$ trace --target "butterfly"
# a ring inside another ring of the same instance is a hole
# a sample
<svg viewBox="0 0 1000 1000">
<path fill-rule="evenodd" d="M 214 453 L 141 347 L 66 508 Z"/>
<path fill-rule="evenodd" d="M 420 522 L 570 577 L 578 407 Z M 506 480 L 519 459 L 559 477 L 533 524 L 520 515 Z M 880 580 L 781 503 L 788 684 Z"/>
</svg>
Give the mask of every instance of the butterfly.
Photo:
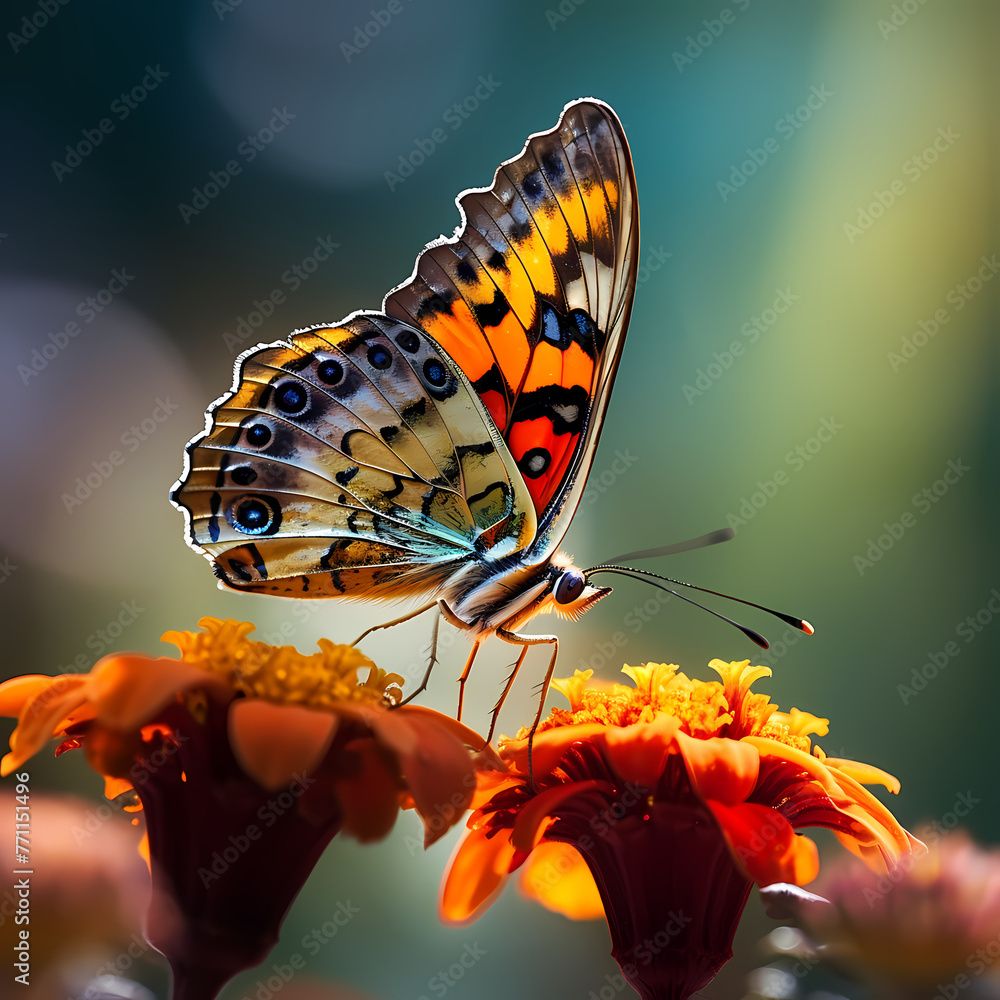
<svg viewBox="0 0 1000 1000">
<path fill-rule="evenodd" d="M 559 548 L 581 499 L 623 350 L 636 285 L 639 227 L 634 169 L 622 125 L 610 106 L 591 98 L 567 104 L 554 128 L 530 136 L 520 154 L 498 167 L 491 187 L 468 189 L 455 199 L 463 219 L 453 236 L 430 243 L 418 256 L 411 278 L 387 293 L 381 311 L 355 311 L 339 323 L 302 329 L 285 341 L 258 346 L 238 358 L 233 387 L 208 408 L 205 430 L 187 445 L 184 471 L 170 498 L 185 515 L 187 542 L 210 561 L 221 586 L 244 592 L 306 598 L 337 597 L 370 600 L 420 599 L 423 606 L 398 622 L 434 607 L 474 641 L 463 684 L 482 641 L 492 635 L 522 647 L 510 685 L 530 645 L 553 647 L 544 689 L 554 669 L 559 639 L 520 631 L 535 615 L 553 611 L 575 620 L 611 589 L 594 586 Z"/>
</svg>

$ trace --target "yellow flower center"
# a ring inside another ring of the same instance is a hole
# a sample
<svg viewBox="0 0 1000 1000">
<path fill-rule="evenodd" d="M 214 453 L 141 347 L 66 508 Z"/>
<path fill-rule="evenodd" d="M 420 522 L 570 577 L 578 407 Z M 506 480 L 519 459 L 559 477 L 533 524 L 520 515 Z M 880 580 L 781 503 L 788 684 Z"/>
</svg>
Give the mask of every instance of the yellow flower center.
<svg viewBox="0 0 1000 1000">
<path fill-rule="evenodd" d="M 401 699 L 402 676 L 382 670 L 353 646 L 335 644 L 326 639 L 318 640 L 319 653 L 303 654 L 291 646 L 275 646 L 246 638 L 256 627 L 250 623 L 205 617 L 198 622 L 203 632 L 167 631 L 161 638 L 177 647 L 183 660 L 202 669 L 224 676 L 238 692 L 277 703 L 326 708 L 338 702 L 396 703 Z M 365 667 L 369 670 L 367 680 L 359 683 L 358 670 Z"/>
<path fill-rule="evenodd" d="M 709 664 L 722 677 L 721 681 L 705 681 L 689 678 L 675 664 L 648 664 L 638 667 L 625 666 L 622 671 L 634 681 L 634 687 L 615 683 L 590 682 L 594 671 L 576 671 L 573 677 L 553 681 L 552 686 L 566 696 L 570 703 L 570 709 L 555 709 L 538 727 L 539 732 L 562 726 L 593 723 L 621 727 L 650 722 L 659 714 L 668 714 L 680 720 L 682 732 L 697 738 L 759 736 L 769 738 L 809 753 L 812 746 L 809 734 L 825 735 L 828 731 L 827 721 L 793 708 L 790 713 L 783 713 L 764 695 L 750 692 L 753 681 L 772 673 L 768 667 L 751 667 L 748 660 L 729 663 L 716 659 Z"/>
</svg>

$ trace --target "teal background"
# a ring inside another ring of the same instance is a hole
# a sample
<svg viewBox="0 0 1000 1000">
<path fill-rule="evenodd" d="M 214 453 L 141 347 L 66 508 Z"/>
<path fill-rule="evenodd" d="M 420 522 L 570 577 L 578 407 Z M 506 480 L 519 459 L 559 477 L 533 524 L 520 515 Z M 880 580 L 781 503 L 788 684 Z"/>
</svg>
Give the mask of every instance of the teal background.
<svg viewBox="0 0 1000 1000">
<path fill-rule="evenodd" d="M 723 3 L 480 3 L 411 0 L 357 53 L 342 49 L 371 16 L 372 3 L 176 3 L 154 7 L 72 0 L 23 45 L 0 42 L 4 78 L 0 290 L 2 461 L 0 552 L 5 675 L 58 671 L 116 648 L 158 653 L 158 635 L 209 614 L 255 620 L 260 634 L 309 649 L 320 635 L 343 641 L 392 613 L 382 606 L 299 603 L 220 593 L 207 565 L 183 545 L 181 516 L 165 500 L 207 404 L 230 386 L 237 323 L 276 288 L 288 294 L 258 331 L 263 341 L 379 303 L 426 242 L 458 224 L 454 195 L 479 184 L 577 96 L 599 96 L 618 111 L 630 140 L 640 195 L 643 263 L 631 328 L 588 494 L 565 543 L 582 565 L 733 524 L 732 543 L 647 564 L 654 569 L 810 618 L 817 635 L 787 645 L 783 626 L 749 609 L 737 616 L 773 640 L 770 660 L 719 620 L 626 580 L 578 624 L 558 622 L 563 673 L 590 662 L 611 678 L 623 662 L 670 661 L 705 679 L 711 657 L 771 663 L 776 676 L 757 685 L 777 702 L 830 718 L 827 753 L 871 762 L 900 777 L 903 791 L 890 805 L 904 824 L 946 819 L 962 792 L 979 799 L 966 824 L 981 841 L 997 841 L 996 747 L 997 562 L 997 280 L 957 292 L 999 248 L 997 185 L 997 8 L 982 2 L 730 2 L 731 21 L 699 51 Z M 380 846 L 335 841 L 297 901 L 271 961 L 283 962 L 347 899 L 361 912 L 306 968 L 305 976 L 387 998 L 436 996 L 431 980 L 476 942 L 487 952 L 451 990 L 451 997 L 591 997 L 615 971 L 603 923 L 575 925 L 520 898 L 513 885 L 478 924 L 449 930 L 436 922 L 436 888 L 456 833 L 423 855 L 416 817 L 407 813 Z M 18 370 L 118 268 L 135 278 L 35 376 Z M 393 191 L 385 177 L 484 76 L 500 85 Z M 370 639 L 365 648 L 383 667 L 414 673 L 423 659 L 430 622 L 422 619 Z M 772 926 L 752 900 L 737 943 L 737 957 L 703 996 L 740 997 L 743 972 L 761 962 L 753 942 Z M 43 755 L 30 764 L 34 786 L 100 797 L 100 783 L 79 758 Z M 470 683 L 466 721 L 482 729 L 511 654 L 500 647 L 483 654 Z M 449 645 L 424 703 L 452 712 L 466 642 Z M 507 733 L 529 718 L 544 657 L 532 658 L 500 720 Z M 178 207 L 235 157 L 243 169 L 187 224 Z M 236 150 L 278 107 L 296 116 L 250 163 Z M 64 494 L 117 449 L 125 459 L 84 503 L 67 508 Z M 115 127 L 61 180 L 52 165 L 104 117 Z M 324 237 L 341 245 L 296 291 L 281 278 Z M 151 65 L 169 74 L 122 121 L 111 102 L 141 82 Z M 754 340 L 741 331 L 782 292 L 794 302 Z M 911 677 L 950 642 L 957 651 L 918 692 Z M 116 639 L 101 637 L 126 602 L 143 609 Z M 18 0 L 0 18 L 5 34 L 39 8 Z M 897 183 L 891 204 L 863 229 L 858 214 Z M 229 1000 L 252 996 L 260 973 L 247 973 L 224 993 Z M 131 452 L 121 439 L 146 418 L 154 424 Z M 140 974 L 164 998 L 164 976 L 151 962 Z M 737 188 L 732 172 L 771 150 Z M 917 335 L 943 309 L 935 337 Z"/>
</svg>

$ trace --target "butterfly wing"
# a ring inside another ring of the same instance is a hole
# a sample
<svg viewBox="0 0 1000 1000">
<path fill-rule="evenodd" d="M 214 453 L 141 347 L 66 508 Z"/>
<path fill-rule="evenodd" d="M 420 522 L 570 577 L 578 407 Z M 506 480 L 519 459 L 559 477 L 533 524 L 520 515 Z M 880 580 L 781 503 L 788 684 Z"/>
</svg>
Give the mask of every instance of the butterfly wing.
<svg viewBox="0 0 1000 1000">
<path fill-rule="evenodd" d="M 638 258 L 638 207 L 633 166 L 622 126 L 611 108 L 598 101 L 585 100 L 568 104 L 554 129 L 530 137 L 520 155 L 498 167 L 492 187 L 466 191 L 456 199 L 464 221 L 453 238 L 430 244 L 418 257 L 412 278 L 388 294 L 382 308 L 389 315 L 426 330 L 463 369 L 497 425 L 526 483 L 539 519 L 539 547 L 547 554 L 557 546 L 582 496 L 621 354 L 633 299 Z"/>
<path fill-rule="evenodd" d="M 222 583 L 235 589 L 295 596 L 409 597 L 427 594 L 478 553 L 502 540 L 513 550 L 529 544 L 537 531 L 532 502 L 500 435 L 464 374 L 424 332 L 377 313 L 358 313 L 334 328 L 322 327 L 298 332 L 284 342 L 258 347 L 239 359 L 233 389 L 210 407 L 205 432 L 188 445 L 185 471 L 170 497 L 186 513 L 189 543 L 210 559 Z"/>
</svg>

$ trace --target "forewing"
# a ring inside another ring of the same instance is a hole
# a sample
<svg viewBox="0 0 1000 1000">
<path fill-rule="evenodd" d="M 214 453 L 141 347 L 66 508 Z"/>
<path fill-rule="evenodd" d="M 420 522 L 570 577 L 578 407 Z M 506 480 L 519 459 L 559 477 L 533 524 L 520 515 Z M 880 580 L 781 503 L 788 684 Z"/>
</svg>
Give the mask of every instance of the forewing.
<svg viewBox="0 0 1000 1000">
<path fill-rule="evenodd" d="M 425 329 L 462 367 L 498 426 L 525 481 L 540 520 L 539 531 L 547 548 L 556 546 L 578 504 L 593 457 L 621 352 L 634 294 L 638 252 L 638 211 L 633 166 L 622 127 L 611 108 L 592 99 L 568 104 L 554 129 L 530 137 L 522 153 L 498 168 L 491 188 L 469 190 L 456 199 L 464 220 L 453 238 L 429 245 L 418 258 L 412 277 L 385 297 L 384 312 Z"/>
<path fill-rule="evenodd" d="M 377 313 L 360 313 L 335 326 L 297 332 L 285 342 L 260 347 L 240 357 L 233 389 L 209 409 L 206 431 L 188 445 L 185 472 L 170 497 L 187 514 L 189 543 L 212 561 L 217 577 L 231 588 L 293 596 L 405 597 L 429 593 L 454 571 L 489 546 L 505 540 L 511 551 L 529 544 L 537 531 L 533 506 L 504 443 L 464 374 L 424 332 Z"/>
</svg>

